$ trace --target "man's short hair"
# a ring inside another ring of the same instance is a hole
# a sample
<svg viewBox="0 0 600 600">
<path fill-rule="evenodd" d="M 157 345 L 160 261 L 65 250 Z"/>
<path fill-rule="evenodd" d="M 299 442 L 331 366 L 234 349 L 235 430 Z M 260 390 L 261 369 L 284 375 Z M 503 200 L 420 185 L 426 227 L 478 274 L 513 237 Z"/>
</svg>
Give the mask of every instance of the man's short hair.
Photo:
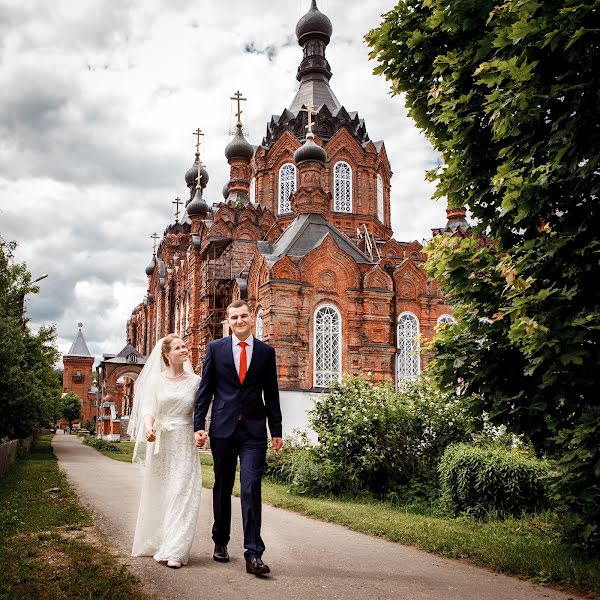
<svg viewBox="0 0 600 600">
<path fill-rule="evenodd" d="M 226 311 L 226 315 L 229 316 L 229 310 L 231 309 L 240 308 L 244 306 L 248 307 L 248 311 L 250 314 L 250 307 L 247 301 L 243 300 L 236 300 L 228 305 Z"/>
</svg>

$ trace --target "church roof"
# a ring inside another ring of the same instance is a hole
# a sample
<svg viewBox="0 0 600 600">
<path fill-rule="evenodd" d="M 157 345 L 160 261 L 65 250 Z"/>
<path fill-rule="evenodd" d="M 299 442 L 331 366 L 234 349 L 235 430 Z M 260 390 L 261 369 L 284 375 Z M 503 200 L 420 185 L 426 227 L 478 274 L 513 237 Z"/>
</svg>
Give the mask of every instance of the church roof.
<svg viewBox="0 0 600 600">
<path fill-rule="evenodd" d="M 273 264 L 284 256 L 302 257 L 321 244 L 326 235 L 330 234 L 336 243 L 341 249 L 358 263 L 368 263 L 372 262 L 347 236 L 340 231 L 322 215 L 317 213 L 299 215 L 272 246 L 266 242 L 259 243 L 259 249 L 269 263 Z"/>
<path fill-rule="evenodd" d="M 79 324 L 79 330 L 77 335 L 69 351 L 65 356 L 92 356 L 88 348 L 83 336 L 81 328 L 83 324 Z"/>
<path fill-rule="evenodd" d="M 294 99 L 288 109 L 296 115 L 305 106 L 313 105 L 315 107 L 327 106 L 332 113 L 341 108 L 341 105 L 327 81 L 321 79 L 307 80 L 302 81 Z"/>
<path fill-rule="evenodd" d="M 116 356 L 104 354 L 104 363 L 119 364 L 126 364 L 131 363 L 143 365 L 146 361 L 146 358 L 138 352 L 136 348 L 130 343 L 128 342 L 124 348 Z"/>
</svg>

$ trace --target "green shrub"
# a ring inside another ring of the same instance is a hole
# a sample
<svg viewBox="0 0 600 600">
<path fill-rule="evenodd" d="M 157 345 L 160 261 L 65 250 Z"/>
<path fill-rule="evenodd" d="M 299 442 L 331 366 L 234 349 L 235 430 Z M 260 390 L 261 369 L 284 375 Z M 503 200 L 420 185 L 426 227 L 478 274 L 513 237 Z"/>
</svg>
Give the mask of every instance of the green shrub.
<svg viewBox="0 0 600 600">
<path fill-rule="evenodd" d="M 83 438 L 83 443 L 92 447 L 98 450 L 102 450 L 112 452 L 119 452 L 120 450 L 118 445 L 114 443 L 103 440 L 94 436 L 87 435 L 89 436 Z"/>
<path fill-rule="evenodd" d="M 343 383 L 331 385 L 330 392 L 317 399 L 310 413 L 310 424 L 319 436 L 319 446 L 312 451 L 312 461 L 319 466 L 304 464 L 300 472 L 294 474 L 295 485 L 307 490 L 319 487 L 317 473 L 324 478 L 323 492 L 346 493 L 367 492 L 378 498 L 397 497 L 413 494 L 433 495 L 437 485 L 437 464 L 442 453 L 449 444 L 470 440 L 475 423 L 468 415 L 461 400 L 455 396 L 442 395 L 426 378 L 405 385 L 397 394 L 390 385 L 375 386 L 371 381 L 362 377 L 345 377 Z"/>
<path fill-rule="evenodd" d="M 278 452 L 274 452 L 270 447 L 267 452 L 264 475 L 275 482 L 286 484 L 291 484 L 293 480 L 298 467 L 304 460 L 309 460 L 311 446 L 306 433 L 294 432 L 294 435 L 284 437 L 284 447 Z"/>
<path fill-rule="evenodd" d="M 442 456 L 439 467 L 442 495 L 449 504 L 455 515 L 468 514 L 481 518 L 491 514 L 500 517 L 514 516 L 541 511 L 549 506 L 549 467 L 547 463 L 528 455 L 522 451 L 495 447 L 482 448 L 462 444 L 458 444 L 448 448 Z"/>
</svg>

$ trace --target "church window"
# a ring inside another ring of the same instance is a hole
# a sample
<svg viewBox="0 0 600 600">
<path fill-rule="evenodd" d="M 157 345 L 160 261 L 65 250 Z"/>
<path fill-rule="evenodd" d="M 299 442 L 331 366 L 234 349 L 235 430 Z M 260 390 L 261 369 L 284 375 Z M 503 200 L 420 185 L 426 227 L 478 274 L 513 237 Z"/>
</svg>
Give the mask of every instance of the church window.
<svg viewBox="0 0 600 600">
<path fill-rule="evenodd" d="M 341 381 L 341 347 L 342 343 L 341 334 L 341 317 L 339 311 L 331 305 L 326 305 L 318 308 L 314 317 L 314 387 L 327 387 L 334 381 Z"/>
<path fill-rule="evenodd" d="M 256 202 L 256 180 L 254 176 L 251 180 L 250 185 L 250 194 L 249 198 L 252 203 Z"/>
<path fill-rule="evenodd" d="M 264 327 L 262 313 L 260 310 L 257 313 L 255 321 L 255 337 L 260 340 L 263 340 L 264 334 Z"/>
<path fill-rule="evenodd" d="M 279 172 L 279 187 L 278 204 L 279 208 L 278 213 L 283 214 L 292 212 L 291 205 L 290 196 L 296 189 L 296 168 L 292 163 L 287 163 L 282 166 Z"/>
<path fill-rule="evenodd" d="M 337 162 L 334 167 L 334 210 L 337 212 L 352 212 L 352 171 L 350 166 L 345 162 Z"/>
<path fill-rule="evenodd" d="M 419 323 L 417 317 L 411 313 L 406 312 L 401 314 L 398 320 L 398 380 L 401 381 L 415 379 L 418 375 L 420 371 L 420 356 L 419 354 L 420 346 L 418 338 L 419 332 Z"/>
<path fill-rule="evenodd" d="M 440 316 L 437 320 L 437 324 L 443 324 L 441 323 L 450 324 L 455 324 L 456 322 L 455 318 L 453 316 L 446 314 Z"/>
<path fill-rule="evenodd" d="M 384 220 L 384 198 L 383 181 L 382 177 L 378 173 L 377 178 L 377 218 L 382 224 Z"/>
</svg>

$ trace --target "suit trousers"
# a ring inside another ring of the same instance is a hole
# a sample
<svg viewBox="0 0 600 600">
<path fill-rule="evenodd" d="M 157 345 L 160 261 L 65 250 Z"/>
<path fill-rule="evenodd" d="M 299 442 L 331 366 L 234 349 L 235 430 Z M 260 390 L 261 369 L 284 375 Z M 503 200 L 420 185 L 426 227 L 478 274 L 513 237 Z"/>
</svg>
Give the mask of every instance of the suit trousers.
<svg viewBox="0 0 600 600">
<path fill-rule="evenodd" d="M 257 438 L 250 435 L 244 421 L 240 419 L 232 436 L 225 438 L 210 437 L 210 441 L 214 465 L 215 482 L 213 490 L 213 506 L 214 522 L 212 532 L 213 542 L 218 545 L 227 545 L 230 539 L 231 517 L 231 496 L 235 479 L 238 456 L 240 464 L 240 493 L 244 538 L 245 555 L 246 560 L 252 556 L 261 557 L 265 549 L 260 533 L 262 508 L 261 497 L 261 480 L 265 465 L 267 442 L 267 438 Z"/>
</svg>

